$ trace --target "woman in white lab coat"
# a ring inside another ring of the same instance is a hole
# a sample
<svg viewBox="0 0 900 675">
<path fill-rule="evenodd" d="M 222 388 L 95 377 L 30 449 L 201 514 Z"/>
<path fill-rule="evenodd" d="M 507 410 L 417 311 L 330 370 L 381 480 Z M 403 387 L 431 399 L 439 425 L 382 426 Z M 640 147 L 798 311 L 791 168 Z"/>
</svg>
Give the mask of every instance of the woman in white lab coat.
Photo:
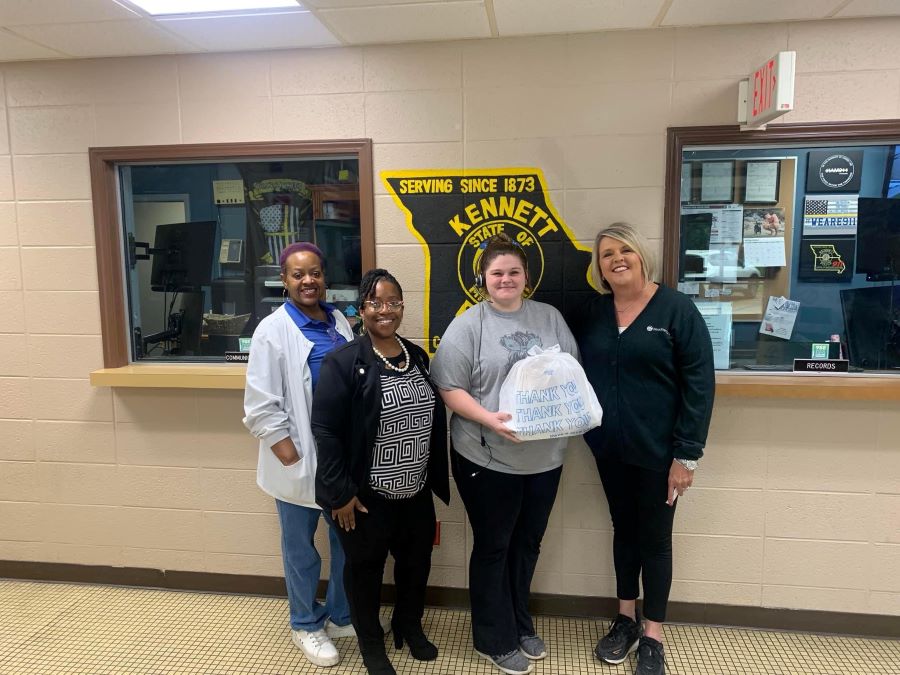
<svg viewBox="0 0 900 675">
<path fill-rule="evenodd" d="M 328 513 L 330 552 L 330 579 L 324 606 L 315 599 L 320 576 L 321 560 L 313 541 L 322 511 L 315 501 L 316 451 L 310 425 L 312 397 L 322 360 L 329 351 L 354 339 L 349 323 L 340 311 L 323 301 L 325 285 L 323 254 L 313 244 L 302 242 L 287 246 L 281 254 L 281 278 L 289 300 L 260 322 L 253 335 L 246 377 L 244 424 L 259 441 L 257 484 L 275 499 L 281 527 L 281 544 L 289 603 L 292 640 L 312 664 L 323 667 L 336 665 L 341 658 L 330 638 L 355 635 L 343 584 L 344 554 Z"/>
</svg>

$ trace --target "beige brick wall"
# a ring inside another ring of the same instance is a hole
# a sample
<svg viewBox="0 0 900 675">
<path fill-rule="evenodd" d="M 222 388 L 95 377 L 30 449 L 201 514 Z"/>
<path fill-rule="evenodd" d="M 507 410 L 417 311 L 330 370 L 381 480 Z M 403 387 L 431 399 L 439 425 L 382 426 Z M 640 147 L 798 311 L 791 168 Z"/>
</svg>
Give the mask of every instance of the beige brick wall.
<svg viewBox="0 0 900 675">
<path fill-rule="evenodd" d="M 660 248 L 666 126 L 733 123 L 737 80 L 778 49 L 798 50 L 797 107 L 784 121 L 820 121 L 900 117 L 900 19 L 883 19 L 543 37 L 508 40 L 263 53 L 4 64 L 0 113 L 0 558 L 271 575 L 280 574 L 277 521 L 272 502 L 255 487 L 255 444 L 242 427 L 239 392 L 98 389 L 90 387 L 87 374 L 102 362 L 87 152 L 89 146 L 348 137 L 373 138 L 375 169 L 539 166 L 546 175 L 554 204 L 580 240 L 589 241 L 598 224 L 617 219 L 634 220 Z M 678 507 L 674 600 L 900 615 L 900 406 L 894 404 L 718 399 L 707 455 L 693 489 Z M 581 441 L 573 442 L 535 582 L 535 590 L 574 595 L 613 595 L 609 516 L 592 461 Z M 405 334 L 421 338 L 423 253 L 376 174 L 375 191 L 378 261 L 397 272 L 409 295 Z M 464 586 L 471 537 L 459 499 L 439 510 L 444 532 L 430 580 L 437 585 Z"/>
</svg>

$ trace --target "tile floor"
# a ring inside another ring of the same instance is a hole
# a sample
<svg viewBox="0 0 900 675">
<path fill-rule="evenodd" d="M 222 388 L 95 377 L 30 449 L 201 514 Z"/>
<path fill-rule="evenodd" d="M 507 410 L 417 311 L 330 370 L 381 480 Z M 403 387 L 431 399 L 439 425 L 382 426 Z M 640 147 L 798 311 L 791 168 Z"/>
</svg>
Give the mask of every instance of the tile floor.
<svg viewBox="0 0 900 675">
<path fill-rule="evenodd" d="M 148 674 L 295 674 L 344 675 L 365 673 L 352 638 L 335 641 L 344 660 L 335 668 L 321 669 L 311 666 L 291 643 L 286 623 L 286 599 L 263 597 L 181 592 L 105 586 L 40 583 L 0 579 L 0 675 Z M 666 627 L 668 673 L 685 675 L 803 675 L 900 674 L 900 641 L 672 624 Z M 390 646 L 388 651 L 400 675 L 447 675 L 499 673 L 471 651 L 469 615 L 463 610 L 428 609 L 424 629 L 441 650 L 437 662 L 420 663 Z M 590 650 L 609 621 L 537 616 L 537 628 L 546 640 L 551 655 L 535 667 L 534 675 L 631 674 L 634 666 L 631 660 L 615 668 L 595 662 Z"/>
</svg>

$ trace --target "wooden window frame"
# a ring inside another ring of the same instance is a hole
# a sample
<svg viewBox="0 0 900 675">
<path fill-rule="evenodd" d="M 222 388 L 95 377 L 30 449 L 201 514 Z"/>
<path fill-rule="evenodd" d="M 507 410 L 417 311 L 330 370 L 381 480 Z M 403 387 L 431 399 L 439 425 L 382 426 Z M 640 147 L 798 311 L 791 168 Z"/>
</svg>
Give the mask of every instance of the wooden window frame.
<svg viewBox="0 0 900 675">
<path fill-rule="evenodd" d="M 375 249 L 372 146 L 371 139 L 350 139 L 346 140 L 292 141 L 137 146 L 90 148 L 89 153 L 92 194 L 104 367 L 119 368 L 130 365 L 124 272 L 122 266 L 123 236 L 120 215 L 120 195 L 116 165 L 123 163 L 158 163 L 218 160 L 224 162 L 239 160 L 273 161 L 333 155 L 355 155 L 358 160 L 361 255 L 362 270 L 375 267 Z"/>
</svg>

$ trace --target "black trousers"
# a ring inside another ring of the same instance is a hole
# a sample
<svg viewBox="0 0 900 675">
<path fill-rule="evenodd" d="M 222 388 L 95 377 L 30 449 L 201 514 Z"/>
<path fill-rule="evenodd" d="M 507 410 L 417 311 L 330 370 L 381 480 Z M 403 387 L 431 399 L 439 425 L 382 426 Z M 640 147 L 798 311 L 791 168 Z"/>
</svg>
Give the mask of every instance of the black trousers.
<svg viewBox="0 0 900 675">
<path fill-rule="evenodd" d="M 638 599 L 639 593 L 639 579 L 643 581 L 644 596 L 643 613 L 645 618 L 658 622 L 664 622 L 672 579 L 672 535 L 675 507 L 666 505 L 668 486 L 668 471 L 659 472 L 611 460 L 597 458 L 596 463 L 606 495 L 614 529 L 613 548 L 618 598 L 624 600 Z"/>
<path fill-rule="evenodd" d="M 430 570 L 436 518 L 432 496 L 428 489 L 424 489 L 410 499 L 388 500 L 371 493 L 359 495 L 368 513 L 356 512 L 356 528 L 349 532 L 338 528 L 345 555 L 344 581 L 351 612 L 351 621 L 356 631 L 361 652 L 383 650 L 383 631 L 378 620 L 385 563 L 389 552 L 395 558 L 394 579 L 397 597 L 392 620 L 397 626 L 420 625 L 424 610 L 425 591 Z"/>
<path fill-rule="evenodd" d="M 451 455 L 453 473 L 473 531 L 474 541 L 469 567 L 469 584 L 474 648 L 488 655 L 504 654 L 519 648 L 519 637 L 536 633 L 528 607 L 530 588 L 539 555 L 541 543 L 558 489 L 562 469 L 527 475 L 501 473 L 480 467 L 453 451 Z"/>
</svg>

